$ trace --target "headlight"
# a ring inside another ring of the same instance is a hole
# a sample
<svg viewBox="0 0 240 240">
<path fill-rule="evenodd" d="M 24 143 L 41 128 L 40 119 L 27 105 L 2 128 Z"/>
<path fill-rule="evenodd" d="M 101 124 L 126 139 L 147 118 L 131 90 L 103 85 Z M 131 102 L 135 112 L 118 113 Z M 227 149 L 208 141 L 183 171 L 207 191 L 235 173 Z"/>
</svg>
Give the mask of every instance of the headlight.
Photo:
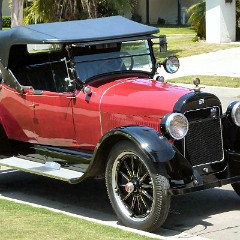
<svg viewBox="0 0 240 240">
<path fill-rule="evenodd" d="M 235 101 L 237 102 L 232 102 L 234 103 L 230 104 L 227 110 L 227 115 L 231 116 L 231 119 L 233 123 L 239 127 L 240 127 L 240 101 Z"/>
<path fill-rule="evenodd" d="M 162 120 L 160 125 L 162 133 L 166 134 L 172 138 L 178 140 L 179 140 L 185 137 L 188 131 L 188 126 L 189 126 L 187 118 L 182 114 L 180 113 L 174 113 L 170 114 L 167 114 Z"/>
</svg>

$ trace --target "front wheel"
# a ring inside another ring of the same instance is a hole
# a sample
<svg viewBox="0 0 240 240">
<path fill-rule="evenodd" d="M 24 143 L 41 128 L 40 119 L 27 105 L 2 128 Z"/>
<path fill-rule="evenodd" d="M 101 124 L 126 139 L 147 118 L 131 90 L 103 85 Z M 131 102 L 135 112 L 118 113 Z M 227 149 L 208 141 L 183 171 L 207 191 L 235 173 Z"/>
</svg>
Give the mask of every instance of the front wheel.
<svg viewBox="0 0 240 240">
<path fill-rule="evenodd" d="M 169 187 L 169 183 L 166 177 L 161 174 L 161 169 L 157 166 L 139 150 L 139 148 L 130 141 L 122 141 L 115 145 L 110 153 L 106 169 L 106 174 L 105 176 L 107 189 L 111 204 L 120 221 L 126 226 L 146 231 L 154 231 L 162 225 L 166 219 L 169 211 L 170 203 L 170 196 L 167 195 L 166 191 Z"/>
</svg>

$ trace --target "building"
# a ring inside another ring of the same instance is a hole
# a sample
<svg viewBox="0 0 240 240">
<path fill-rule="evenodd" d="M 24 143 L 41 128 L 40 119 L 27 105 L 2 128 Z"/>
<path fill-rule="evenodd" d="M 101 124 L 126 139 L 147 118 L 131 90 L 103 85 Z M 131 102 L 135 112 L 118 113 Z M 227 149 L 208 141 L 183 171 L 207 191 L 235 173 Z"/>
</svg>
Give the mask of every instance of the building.
<svg viewBox="0 0 240 240">
<path fill-rule="evenodd" d="M 207 42 L 214 43 L 224 43 L 229 42 L 236 41 L 236 0 L 206 0 L 206 38 Z M 150 24 L 157 24 L 159 19 L 163 21 L 167 24 L 187 24 L 188 17 L 186 12 L 189 7 L 199 2 L 201 2 L 204 0 L 138 0 L 137 5 L 134 13 L 140 16 L 143 23 Z"/>
<path fill-rule="evenodd" d="M 164 19 L 166 24 L 186 24 L 187 22 L 187 16 L 186 11 L 190 6 L 194 4 L 203 1 L 201 0 L 138 0 L 138 3 L 136 9 L 136 14 L 140 15 L 142 18 L 142 22 L 144 23 L 151 24 L 155 24 L 157 23 L 159 18 Z"/>
<path fill-rule="evenodd" d="M 2 15 L 5 16 L 10 16 L 11 14 L 9 6 L 9 0 L 3 0 L 2 7 Z"/>
</svg>

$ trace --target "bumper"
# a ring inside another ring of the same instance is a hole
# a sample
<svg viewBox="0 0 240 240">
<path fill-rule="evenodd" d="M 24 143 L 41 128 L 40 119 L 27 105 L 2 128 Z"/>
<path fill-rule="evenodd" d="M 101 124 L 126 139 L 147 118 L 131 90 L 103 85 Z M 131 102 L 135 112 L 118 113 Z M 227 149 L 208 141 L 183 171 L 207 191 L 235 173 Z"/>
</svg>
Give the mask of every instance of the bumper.
<svg viewBox="0 0 240 240">
<path fill-rule="evenodd" d="M 170 188 L 167 192 L 168 195 L 180 195 L 208 189 L 216 187 L 221 187 L 221 186 L 237 182 L 240 182 L 240 152 L 230 151 L 226 153 L 226 157 L 227 161 L 225 168 L 221 171 L 220 171 L 213 173 L 202 175 L 196 170 L 194 170 L 194 174 L 192 178 L 193 179 L 190 183 L 175 187 Z"/>
</svg>

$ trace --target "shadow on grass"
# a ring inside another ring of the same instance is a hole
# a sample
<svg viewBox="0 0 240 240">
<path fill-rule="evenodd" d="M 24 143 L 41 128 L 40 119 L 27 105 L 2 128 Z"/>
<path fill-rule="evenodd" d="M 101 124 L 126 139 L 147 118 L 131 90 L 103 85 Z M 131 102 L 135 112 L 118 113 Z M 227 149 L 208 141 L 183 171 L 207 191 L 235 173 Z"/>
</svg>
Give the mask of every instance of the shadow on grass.
<svg viewBox="0 0 240 240">
<path fill-rule="evenodd" d="M 159 52 L 159 50 L 158 49 L 154 49 L 155 55 L 157 61 L 162 61 L 160 60 L 164 59 L 169 56 L 173 55 L 179 57 L 179 55 L 182 51 L 181 49 L 169 50 L 166 52 Z"/>
</svg>

